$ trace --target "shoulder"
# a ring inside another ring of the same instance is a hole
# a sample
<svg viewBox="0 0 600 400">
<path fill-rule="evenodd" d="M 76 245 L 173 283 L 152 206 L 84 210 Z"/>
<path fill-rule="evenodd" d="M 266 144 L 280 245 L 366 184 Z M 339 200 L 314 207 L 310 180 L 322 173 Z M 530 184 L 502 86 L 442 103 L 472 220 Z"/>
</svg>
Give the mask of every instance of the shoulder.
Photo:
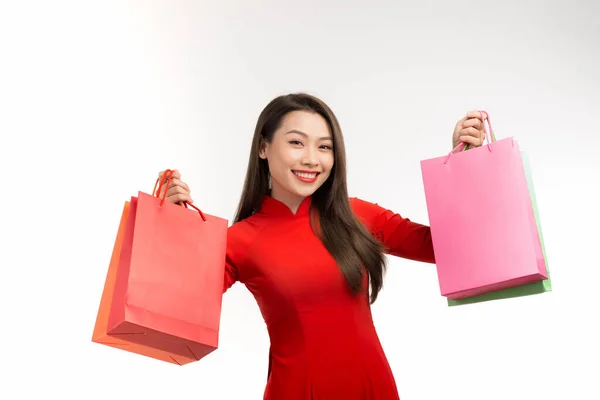
<svg viewBox="0 0 600 400">
<path fill-rule="evenodd" d="M 357 198 L 359 197 L 349 197 L 349 200 L 351 205 L 354 210 L 366 210 L 375 208 L 379 208 L 379 205 L 376 203 L 370 202 L 363 199 Z"/>
<path fill-rule="evenodd" d="M 228 240 L 227 238 L 228 247 L 232 247 L 240 250 L 248 248 L 261 229 L 261 225 L 253 216 L 232 224 L 228 229 Z"/>
</svg>

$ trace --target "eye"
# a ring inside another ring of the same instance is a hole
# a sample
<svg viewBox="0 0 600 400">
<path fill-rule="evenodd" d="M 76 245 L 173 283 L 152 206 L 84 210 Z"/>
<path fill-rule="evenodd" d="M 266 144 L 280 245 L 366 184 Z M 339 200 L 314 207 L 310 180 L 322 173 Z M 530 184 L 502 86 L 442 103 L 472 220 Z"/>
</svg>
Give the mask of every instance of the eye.
<svg viewBox="0 0 600 400">
<path fill-rule="evenodd" d="M 303 144 L 299 141 L 295 140 L 293 140 L 289 141 L 290 144 L 295 145 L 301 145 Z"/>
<path fill-rule="evenodd" d="M 322 145 L 321 148 L 323 148 L 327 150 L 332 150 L 332 146 L 330 145 Z"/>
</svg>

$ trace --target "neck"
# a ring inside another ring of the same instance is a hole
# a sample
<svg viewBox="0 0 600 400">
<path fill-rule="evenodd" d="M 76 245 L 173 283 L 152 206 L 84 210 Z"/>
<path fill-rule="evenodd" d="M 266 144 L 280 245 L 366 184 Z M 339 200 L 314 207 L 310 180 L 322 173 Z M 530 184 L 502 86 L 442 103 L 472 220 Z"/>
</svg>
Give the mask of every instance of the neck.
<svg viewBox="0 0 600 400">
<path fill-rule="evenodd" d="M 279 190 L 276 186 L 273 186 L 270 196 L 274 199 L 279 201 L 286 205 L 294 215 L 297 213 L 299 207 L 305 198 L 295 195 L 283 190 Z"/>
</svg>

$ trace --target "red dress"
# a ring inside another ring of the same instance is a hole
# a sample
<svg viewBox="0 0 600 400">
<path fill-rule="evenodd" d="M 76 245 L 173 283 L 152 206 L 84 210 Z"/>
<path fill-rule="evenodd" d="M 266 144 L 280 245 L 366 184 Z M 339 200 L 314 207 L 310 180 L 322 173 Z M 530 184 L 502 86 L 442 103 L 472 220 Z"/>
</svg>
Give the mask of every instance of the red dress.
<svg viewBox="0 0 600 400">
<path fill-rule="evenodd" d="M 271 342 L 268 377 L 264 395 L 264 400 L 388 400 L 399 399 L 395 381 L 374 326 L 367 295 L 357 296 L 352 295 L 335 261 L 312 230 L 309 219 L 310 198 L 304 199 L 295 216 L 285 204 L 265 195 L 260 210 L 246 219 L 229 227 L 225 283 L 224 292 L 237 281 L 242 282 L 254 296 L 266 323 Z M 435 262 L 429 227 L 415 223 L 375 204 L 352 198 L 351 203 L 355 213 L 363 223 L 388 249 L 388 254 L 424 262 Z"/>
</svg>

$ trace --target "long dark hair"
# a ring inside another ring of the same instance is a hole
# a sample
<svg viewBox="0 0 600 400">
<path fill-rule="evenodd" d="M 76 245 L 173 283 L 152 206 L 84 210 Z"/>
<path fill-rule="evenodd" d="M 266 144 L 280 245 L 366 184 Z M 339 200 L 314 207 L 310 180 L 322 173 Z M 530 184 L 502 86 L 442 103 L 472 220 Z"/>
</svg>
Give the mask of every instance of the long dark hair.
<svg viewBox="0 0 600 400">
<path fill-rule="evenodd" d="M 356 295 L 365 289 L 363 284 L 364 274 L 363 266 L 367 270 L 371 288 L 370 303 L 374 303 L 383 285 L 383 277 L 386 267 L 382 244 L 374 238 L 356 218 L 352 210 L 348 195 L 346 173 L 346 156 L 342 132 L 338 121 L 332 110 L 321 100 L 311 95 L 303 93 L 294 93 L 277 97 L 270 102 L 260 114 L 255 128 L 244 186 L 234 222 L 238 222 L 250 216 L 260 207 L 263 196 L 268 194 L 269 171 L 267 161 L 258 156 L 263 141 L 270 143 L 283 118 L 292 111 L 304 111 L 315 112 L 325 119 L 333 136 L 334 156 L 334 164 L 330 176 L 312 196 L 311 207 L 311 215 L 315 217 L 311 220 L 313 228 L 337 263 L 351 290 Z"/>
</svg>

